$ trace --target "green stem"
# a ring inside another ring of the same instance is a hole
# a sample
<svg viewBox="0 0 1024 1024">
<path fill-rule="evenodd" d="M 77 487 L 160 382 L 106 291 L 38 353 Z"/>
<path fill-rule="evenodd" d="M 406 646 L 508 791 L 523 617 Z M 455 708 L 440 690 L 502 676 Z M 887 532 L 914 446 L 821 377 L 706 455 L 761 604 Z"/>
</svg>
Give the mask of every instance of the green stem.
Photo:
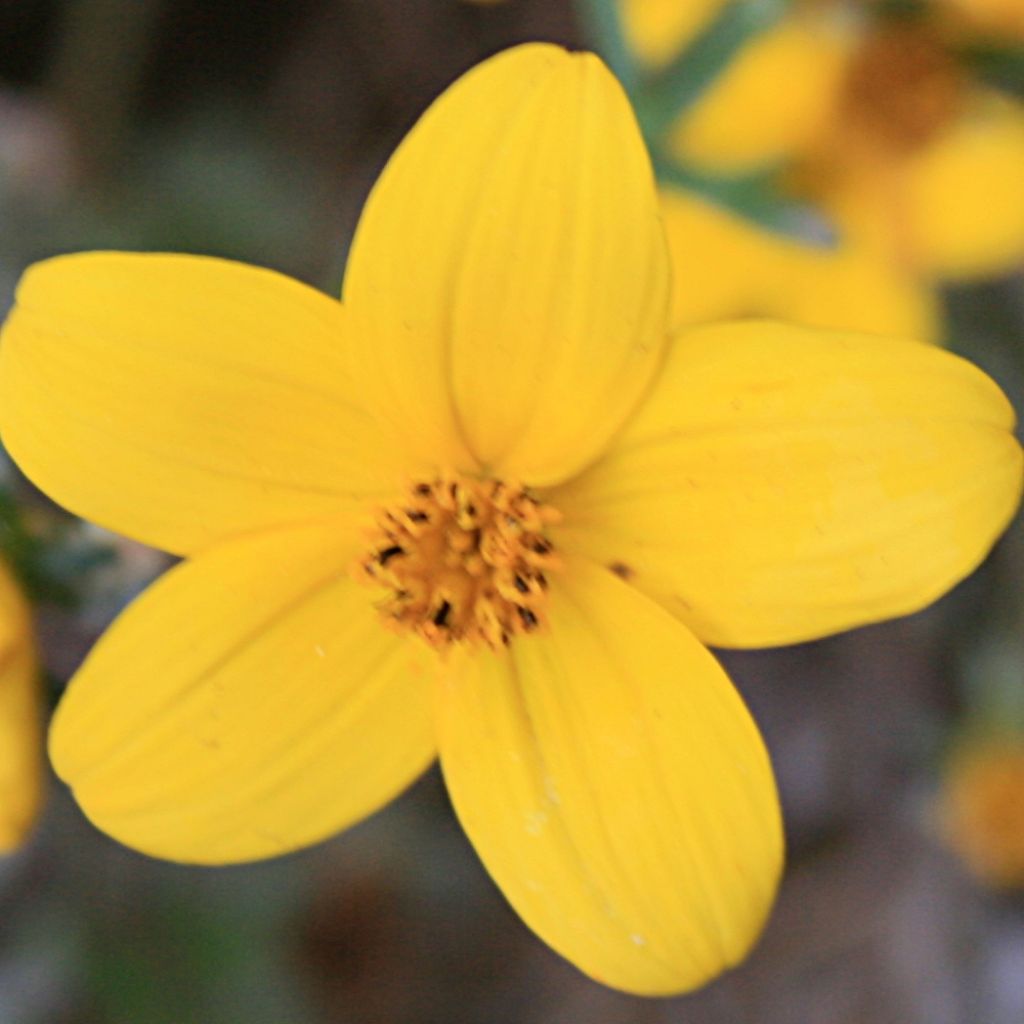
<svg viewBox="0 0 1024 1024">
<path fill-rule="evenodd" d="M 777 176 L 775 167 L 749 175 L 728 177 L 706 174 L 684 165 L 656 149 L 651 153 L 657 179 L 663 184 L 691 192 L 748 220 L 765 230 L 806 240 L 809 235 L 817 239 L 824 248 L 834 244 L 833 230 L 812 208 L 785 200 L 773 186 Z"/>
</svg>

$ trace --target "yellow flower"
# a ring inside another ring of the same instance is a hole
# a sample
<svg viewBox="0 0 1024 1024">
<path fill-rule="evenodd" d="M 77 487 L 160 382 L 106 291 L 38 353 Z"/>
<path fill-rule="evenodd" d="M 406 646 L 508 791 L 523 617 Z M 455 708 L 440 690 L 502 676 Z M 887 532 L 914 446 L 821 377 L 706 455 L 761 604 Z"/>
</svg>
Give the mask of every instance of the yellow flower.
<svg viewBox="0 0 1024 1024">
<path fill-rule="evenodd" d="M 1024 39 L 1024 4 L 1019 0 L 940 0 L 952 11 L 962 16 L 970 27 L 995 34 L 1008 32 Z"/>
<path fill-rule="evenodd" d="M 41 801 L 43 780 L 42 759 L 42 722 L 34 653 L 28 608 L 19 588 L 5 567 L 0 566 L 0 854 L 9 853 L 22 842 L 35 820 Z"/>
<path fill-rule="evenodd" d="M 1024 888 L 1024 738 L 1011 735 L 982 740 L 977 739 L 964 746 L 951 760 L 946 773 L 941 809 L 943 831 L 950 846 L 963 860 L 971 872 L 985 884 L 1002 888 Z"/>
<path fill-rule="evenodd" d="M 678 188 L 661 188 L 664 221 L 676 283 L 673 295 L 673 325 L 679 326 L 752 316 L 779 318 L 808 326 L 862 331 L 935 341 L 940 338 L 940 317 L 934 292 L 916 277 L 885 261 L 875 249 L 844 242 L 834 248 L 818 246 L 762 228 L 740 215 Z"/>
<path fill-rule="evenodd" d="M 709 86 L 695 106 L 681 113 L 665 140 L 668 150 L 685 164 L 728 175 L 748 172 L 786 158 L 821 134 L 834 110 L 834 101 L 852 45 L 846 18 L 838 18 L 835 7 L 825 4 L 803 5 L 775 25 L 756 35 Z M 726 7 L 728 2 L 755 3 L 759 0 L 620 0 L 619 4 L 625 39 L 639 64 L 655 70 L 686 50 Z"/>
<path fill-rule="evenodd" d="M 44 261 L 26 273 L 0 349 L 0 426 L 9 449 L 31 478 L 73 511 L 185 558 L 112 626 L 71 684 L 54 719 L 50 756 L 90 819 L 119 840 L 158 857 L 216 864 L 272 856 L 321 840 L 386 803 L 438 756 L 460 821 L 510 903 L 540 936 L 592 977 L 637 994 L 692 989 L 743 957 L 766 919 L 782 865 L 782 831 L 770 763 L 749 713 L 705 645 L 759 646 L 797 641 L 921 608 L 976 566 L 1019 502 L 1023 462 L 1005 397 L 978 369 L 932 346 L 758 323 L 711 326 L 668 338 L 670 269 L 650 166 L 627 99 L 599 60 L 538 43 L 503 53 L 469 73 L 430 109 L 392 158 L 368 200 L 349 255 L 341 303 L 271 272 L 198 256 L 89 254 Z"/>
<path fill-rule="evenodd" d="M 867 331 L 938 341 L 941 319 L 934 290 L 860 230 L 832 250 L 761 228 L 740 215 L 673 186 L 662 186 L 665 225 L 675 274 L 673 321 L 678 326 L 739 317 L 770 316 L 812 326 Z M 854 42 L 849 24 L 829 5 L 804 6 L 747 45 L 691 111 L 684 112 L 665 140 L 670 154 L 685 165 L 730 176 L 789 159 L 821 138 L 833 113 Z M 628 39 L 639 61 L 655 66 L 679 52 L 723 9 L 722 0 L 694 4 L 623 0 L 621 8 Z"/>
<path fill-rule="evenodd" d="M 685 165 L 727 176 L 789 164 L 797 197 L 820 203 L 858 250 L 875 250 L 875 259 L 932 287 L 936 279 L 966 280 L 1004 272 L 1024 261 L 1024 190 L 1020 186 L 1024 157 L 1024 107 L 971 79 L 937 19 L 852 18 L 842 5 L 825 1 L 798 6 L 774 28 L 752 39 L 692 108 L 682 114 L 663 140 L 668 151 Z M 698 5 L 683 26 L 669 8 L 637 0 L 621 9 L 640 58 L 677 52 L 722 5 Z M 1024 10 L 1017 0 L 1008 0 L 1007 9 Z"/>
<path fill-rule="evenodd" d="M 691 109 L 682 114 L 667 136 L 668 151 L 685 164 L 727 174 L 742 173 L 786 160 L 794 153 L 806 149 L 822 135 L 835 111 L 835 99 L 849 58 L 850 34 L 828 8 L 821 10 L 800 11 L 752 39 Z"/>
<path fill-rule="evenodd" d="M 1020 185 L 1024 163 L 1024 106 L 971 81 L 946 49 L 944 40 L 924 22 L 883 27 L 864 36 L 833 117 L 835 127 L 807 157 L 803 176 L 811 192 L 853 237 L 884 252 L 910 270 L 932 278 L 967 280 L 1004 272 L 1024 261 L 1024 190 Z"/>
</svg>

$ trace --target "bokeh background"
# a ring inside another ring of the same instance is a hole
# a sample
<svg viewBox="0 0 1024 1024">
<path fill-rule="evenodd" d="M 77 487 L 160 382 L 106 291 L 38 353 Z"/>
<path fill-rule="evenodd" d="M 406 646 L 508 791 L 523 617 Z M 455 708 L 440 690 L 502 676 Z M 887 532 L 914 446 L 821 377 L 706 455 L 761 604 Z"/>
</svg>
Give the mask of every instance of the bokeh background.
<svg viewBox="0 0 1024 1024">
<path fill-rule="evenodd" d="M 254 867 L 204 870 L 159 863 L 125 850 L 92 829 L 59 784 L 50 779 L 44 812 L 24 847 L 0 861 L 0 1024 L 335 1024 L 684 1023 L 689 1024 L 1020 1024 L 1024 1019 L 1024 902 L 1013 882 L 1024 884 L 1024 758 L 1008 761 L 979 783 L 957 772 L 957 749 L 1003 749 L 1024 732 L 1024 526 L 1019 518 L 981 570 L 927 612 L 819 642 L 777 651 L 721 655 L 764 731 L 778 774 L 787 821 L 790 863 L 774 917 L 750 961 L 699 993 L 668 1000 L 641 1000 L 612 992 L 581 976 L 542 945 L 507 907 L 461 835 L 436 772 L 362 826 L 314 849 Z M 248 0 L 0 0 L 0 312 L 28 262 L 59 252 L 100 248 L 183 251 L 227 256 L 275 268 L 336 293 L 359 207 L 388 154 L 424 107 L 463 70 L 507 45 L 534 39 L 601 48 L 621 62 L 605 3 L 562 0 Z M 169 563 L 163 556 L 67 518 L 6 464 L 0 482 L 0 544 L 32 598 L 48 707 L 111 617 Z M 1024 409 L 1024 280 L 1012 250 L 995 269 L 926 284 L 942 322 L 935 335 L 984 366 Z M 1024 12 L 1017 0 L 984 4 L 979 24 L 961 23 L 967 1 L 945 5 L 842 3 L 841 19 L 936 16 L 971 72 L 1018 107 L 1024 95 Z M 767 174 L 675 166 L 664 173 L 696 195 L 730 203 L 764 227 L 826 247 L 836 240 L 827 212 L 811 209 L 777 158 Z M 694 249 L 711 278 L 742 242 L 694 235 Z M 726 67 L 723 45 L 693 51 L 702 66 L 678 80 L 701 102 L 700 75 Z M 1012 868 L 987 872 L 957 852 L 979 842 L 1001 846 Z M 754 93 L 783 93 L 792 85 L 784 62 L 768 71 Z M 770 22 L 766 0 L 737 0 Z M 894 73 L 885 98 L 899 101 L 900 76 Z M 973 811 L 956 819 L 949 809 L 957 800 Z M 779 311 L 737 307 L 735 315 Z"/>
</svg>

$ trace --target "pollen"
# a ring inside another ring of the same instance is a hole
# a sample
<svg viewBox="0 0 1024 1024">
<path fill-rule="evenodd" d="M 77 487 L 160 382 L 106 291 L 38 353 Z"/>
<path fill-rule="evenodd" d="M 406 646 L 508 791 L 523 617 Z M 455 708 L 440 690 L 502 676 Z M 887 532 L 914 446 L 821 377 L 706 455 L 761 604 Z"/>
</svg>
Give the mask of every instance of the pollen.
<svg viewBox="0 0 1024 1024">
<path fill-rule="evenodd" d="M 544 529 L 560 519 L 558 512 L 532 495 L 527 488 L 498 480 L 450 476 L 414 483 L 404 501 L 378 511 L 369 551 L 359 559 L 355 572 L 362 581 L 385 587 L 390 592 L 379 606 L 384 621 L 398 631 L 415 633 L 437 650 L 457 644 L 498 650 L 509 645 L 514 637 L 544 629 L 550 571 L 559 569 L 559 560 Z"/>
</svg>

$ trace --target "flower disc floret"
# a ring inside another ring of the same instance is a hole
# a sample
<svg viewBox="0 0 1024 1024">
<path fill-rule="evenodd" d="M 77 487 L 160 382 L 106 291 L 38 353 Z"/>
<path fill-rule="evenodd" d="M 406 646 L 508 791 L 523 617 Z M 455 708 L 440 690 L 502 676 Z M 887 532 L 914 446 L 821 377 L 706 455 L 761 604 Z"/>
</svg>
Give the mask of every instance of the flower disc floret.
<svg viewBox="0 0 1024 1024">
<path fill-rule="evenodd" d="M 866 133 L 875 143 L 897 150 L 914 150 L 927 144 L 945 129 L 962 111 L 966 82 L 953 56 L 926 27 L 896 25 L 877 30 L 866 38 L 852 62 L 847 79 L 842 113 L 845 121 L 856 130 Z"/>
<path fill-rule="evenodd" d="M 415 483 L 404 501 L 379 511 L 369 552 L 358 561 L 357 574 L 364 581 L 389 587 L 392 595 L 379 606 L 385 622 L 402 631 L 411 631 L 439 650 L 459 642 L 473 646 L 482 644 L 494 650 L 507 646 L 514 636 L 534 632 L 542 626 L 549 583 L 547 574 L 559 565 L 551 543 L 543 529 L 561 518 L 556 510 L 540 502 L 526 488 L 494 479 L 480 480 L 453 476 Z"/>
</svg>

